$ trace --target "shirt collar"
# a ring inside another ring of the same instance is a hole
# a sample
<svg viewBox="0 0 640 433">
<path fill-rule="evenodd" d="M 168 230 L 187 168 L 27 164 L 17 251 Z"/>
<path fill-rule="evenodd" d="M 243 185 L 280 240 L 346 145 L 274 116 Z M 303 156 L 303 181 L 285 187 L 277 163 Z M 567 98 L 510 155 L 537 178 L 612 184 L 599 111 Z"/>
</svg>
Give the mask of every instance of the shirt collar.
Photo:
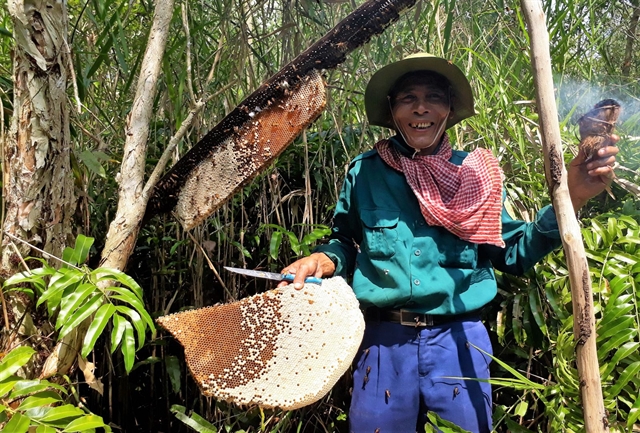
<svg viewBox="0 0 640 433">
<path fill-rule="evenodd" d="M 401 154 L 410 158 L 414 158 L 413 157 L 415 153 L 415 149 L 411 148 L 405 141 L 403 137 L 399 133 L 389 138 L 389 141 Z M 436 147 L 433 154 L 436 154 L 440 148 L 442 144 L 442 139 Z"/>
</svg>

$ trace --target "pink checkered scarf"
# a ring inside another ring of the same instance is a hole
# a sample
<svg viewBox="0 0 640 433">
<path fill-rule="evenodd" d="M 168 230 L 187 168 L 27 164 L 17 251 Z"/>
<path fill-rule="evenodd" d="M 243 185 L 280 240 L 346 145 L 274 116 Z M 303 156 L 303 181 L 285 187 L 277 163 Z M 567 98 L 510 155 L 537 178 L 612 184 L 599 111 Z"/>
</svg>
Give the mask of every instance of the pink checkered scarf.
<svg viewBox="0 0 640 433">
<path fill-rule="evenodd" d="M 470 153 L 459 166 L 448 161 L 452 155 L 452 149 L 446 133 L 436 154 L 423 156 L 417 155 L 413 158 L 405 157 L 386 140 L 382 140 L 376 144 L 376 148 L 382 159 L 392 168 L 403 173 L 420 203 L 421 213 L 429 225 L 441 226 L 460 238 L 473 243 L 481 244 L 485 243 L 503 247 L 501 219 L 502 205 L 502 171 L 497 160 L 488 149 L 479 148 Z"/>
</svg>

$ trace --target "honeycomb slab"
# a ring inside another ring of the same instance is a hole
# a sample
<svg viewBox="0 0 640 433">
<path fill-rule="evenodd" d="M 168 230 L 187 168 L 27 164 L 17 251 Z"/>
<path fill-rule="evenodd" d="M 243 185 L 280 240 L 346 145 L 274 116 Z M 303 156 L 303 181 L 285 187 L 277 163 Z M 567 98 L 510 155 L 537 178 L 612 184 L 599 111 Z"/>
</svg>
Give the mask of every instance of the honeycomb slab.
<svg viewBox="0 0 640 433">
<path fill-rule="evenodd" d="M 322 285 L 308 284 L 298 291 L 292 285 L 272 290 L 232 303 L 178 313 L 158 318 L 158 323 L 167 330 L 184 346 L 187 365 L 204 395 L 242 405 L 256 405 L 267 408 L 296 409 L 315 402 L 326 394 L 349 367 L 362 340 L 364 329 L 364 320 L 357 301 L 351 289 L 341 277 L 322 280 Z"/>
</svg>

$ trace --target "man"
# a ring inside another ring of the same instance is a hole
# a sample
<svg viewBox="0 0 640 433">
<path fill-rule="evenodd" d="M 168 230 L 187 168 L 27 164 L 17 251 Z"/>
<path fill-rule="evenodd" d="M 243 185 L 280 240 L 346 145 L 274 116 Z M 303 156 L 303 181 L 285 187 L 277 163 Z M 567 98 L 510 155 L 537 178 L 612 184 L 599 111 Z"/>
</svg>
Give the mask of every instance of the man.
<svg viewBox="0 0 640 433">
<path fill-rule="evenodd" d="M 555 215 L 551 205 L 541 209 L 533 223 L 513 220 L 503 209 L 502 173 L 498 162 L 487 149 L 477 149 L 470 153 L 451 149 L 445 130 L 475 113 L 471 88 L 463 72 L 447 60 L 421 52 L 384 67 L 372 76 L 365 93 L 365 107 L 370 123 L 394 129 L 397 135 L 376 144 L 375 148 L 353 159 L 337 204 L 329 244 L 319 246 L 313 254 L 286 267 L 282 272 L 295 274 L 294 286 L 300 288 L 306 276 L 326 277 L 335 275 L 353 276 L 352 287 L 362 306 L 367 324 L 361 350 L 355 362 L 352 402 L 349 414 L 350 432 L 389 433 L 423 431 L 426 411 L 432 411 L 472 432 L 491 432 L 491 391 L 489 383 L 459 379 L 463 377 L 489 378 L 489 359 L 479 349 L 491 354 L 491 343 L 478 313 L 497 293 L 494 269 L 520 275 L 561 244 Z M 582 153 L 570 164 L 568 180 L 571 198 L 576 212 L 611 181 L 617 148 L 615 136 L 593 161 L 585 164 Z"/>
</svg>

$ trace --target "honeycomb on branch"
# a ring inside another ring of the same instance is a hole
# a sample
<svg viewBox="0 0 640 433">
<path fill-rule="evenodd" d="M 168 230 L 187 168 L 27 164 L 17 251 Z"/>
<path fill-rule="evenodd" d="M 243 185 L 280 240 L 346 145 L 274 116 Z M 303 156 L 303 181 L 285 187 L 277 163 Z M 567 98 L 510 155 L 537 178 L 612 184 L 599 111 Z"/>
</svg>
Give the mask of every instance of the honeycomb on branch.
<svg viewBox="0 0 640 433">
<path fill-rule="evenodd" d="M 144 221 L 158 214 L 174 211 L 185 228 L 190 229 L 203 221 L 226 201 L 244 184 L 268 167 L 272 160 L 321 114 L 325 103 L 325 91 L 320 78 L 320 71 L 334 68 L 345 61 L 348 53 L 367 42 L 375 35 L 382 33 L 388 26 L 399 18 L 401 12 L 413 6 L 417 0 L 368 0 L 350 14 L 320 39 L 267 80 L 226 116 L 171 168 L 155 186 L 148 203 Z M 299 112 L 290 111 L 286 106 L 299 106 Z M 271 131 L 263 132 L 266 123 Z M 206 183 L 201 187 L 197 186 L 201 182 Z"/>
<path fill-rule="evenodd" d="M 267 408 L 296 409 L 312 403 L 323 397 L 350 366 L 362 340 L 364 329 L 364 320 L 357 301 L 351 289 L 341 277 L 324 279 L 321 285 L 307 284 L 300 290 L 294 289 L 292 285 L 268 291 L 233 303 L 182 312 L 158 318 L 157 322 L 174 336 L 184 347 L 186 361 L 190 371 L 204 395 L 242 405 L 256 405 Z"/>
</svg>

